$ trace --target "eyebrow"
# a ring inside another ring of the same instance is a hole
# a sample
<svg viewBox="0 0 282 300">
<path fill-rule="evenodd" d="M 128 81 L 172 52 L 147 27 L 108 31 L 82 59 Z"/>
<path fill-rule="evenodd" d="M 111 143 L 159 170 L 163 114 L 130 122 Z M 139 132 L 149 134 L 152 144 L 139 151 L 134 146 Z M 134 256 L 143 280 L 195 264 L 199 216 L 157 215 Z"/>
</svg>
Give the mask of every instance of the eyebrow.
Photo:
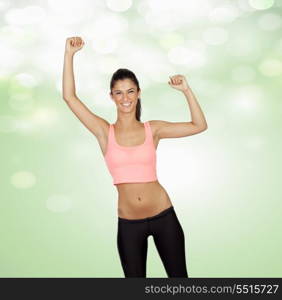
<svg viewBox="0 0 282 300">
<path fill-rule="evenodd" d="M 128 89 L 128 91 L 132 89 L 133 89 L 135 88 L 132 88 Z M 116 91 L 122 91 L 120 90 L 113 90 Z"/>
</svg>

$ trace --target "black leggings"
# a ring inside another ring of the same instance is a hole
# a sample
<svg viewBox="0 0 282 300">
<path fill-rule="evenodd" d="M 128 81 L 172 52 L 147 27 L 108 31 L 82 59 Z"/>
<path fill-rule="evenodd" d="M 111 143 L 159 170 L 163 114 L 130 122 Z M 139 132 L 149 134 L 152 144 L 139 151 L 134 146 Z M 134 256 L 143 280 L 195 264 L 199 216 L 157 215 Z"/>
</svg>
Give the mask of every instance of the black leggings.
<svg viewBox="0 0 282 300">
<path fill-rule="evenodd" d="M 183 230 L 177 217 L 173 205 L 154 216 L 141 219 L 126 219 L 118 217 L 118 227 L 117 242 L 120 259 L 125 277 L 146 277 L 146 271 L 147 249 L 148 245 L 147 240 L 148 236 L 152 235 L 157 249 L 168 277 L 188 277 L 186 268 L 185 251 L 185 239 Z"/>
</svg>

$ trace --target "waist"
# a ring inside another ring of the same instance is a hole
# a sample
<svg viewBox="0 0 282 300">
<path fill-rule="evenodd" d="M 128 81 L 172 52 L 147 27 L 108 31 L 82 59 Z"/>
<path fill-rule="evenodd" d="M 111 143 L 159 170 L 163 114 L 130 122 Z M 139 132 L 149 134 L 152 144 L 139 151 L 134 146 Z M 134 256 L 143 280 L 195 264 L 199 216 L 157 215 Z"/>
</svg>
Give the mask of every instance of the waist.
<svg viewBox="0 0 282 300">
<path fill-rule="evenodd" d="M 176 214 L 173 206 L 172 205 L 162 210 L 158 213 L 151 216 L 145 217 L 146 218 L 133 219 L 129 219 L 118 217 L 118 222 L 121 223 L 137 223 L 150 222 L 163 217 L 170 214 Z"/>
<path fill-rule="evenodd" d="M 157 213 L 161 210 L 171 206 L 172 204 L 170 200 L 169 196 L 166 191 L 158 181 L 158 180 L 150 182 L 142 183 L 125 183 L 116 185 L 118 192 L 118 213 L 119 217 L 128 218 L 140 218 Z"/>
</svg>

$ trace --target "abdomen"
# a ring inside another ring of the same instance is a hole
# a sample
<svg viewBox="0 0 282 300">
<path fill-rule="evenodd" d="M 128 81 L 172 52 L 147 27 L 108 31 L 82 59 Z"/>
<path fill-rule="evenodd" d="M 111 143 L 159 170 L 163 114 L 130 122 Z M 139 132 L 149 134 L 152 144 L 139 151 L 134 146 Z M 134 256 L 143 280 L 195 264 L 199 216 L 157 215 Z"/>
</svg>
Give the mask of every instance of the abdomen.
<svg viewBox="0 0 282 300">
<path fill-rule="evenodd" d="M 166 191 L 158 181 L 152 181 L 154 182 L 134 183 L 125 183 L 116 185 L 118 192 L 118 216 L 122 218 L 131 219 L 136 219 L 149 217 L 157 214 L 172 205 L 170 198 Z"/>
</svg>

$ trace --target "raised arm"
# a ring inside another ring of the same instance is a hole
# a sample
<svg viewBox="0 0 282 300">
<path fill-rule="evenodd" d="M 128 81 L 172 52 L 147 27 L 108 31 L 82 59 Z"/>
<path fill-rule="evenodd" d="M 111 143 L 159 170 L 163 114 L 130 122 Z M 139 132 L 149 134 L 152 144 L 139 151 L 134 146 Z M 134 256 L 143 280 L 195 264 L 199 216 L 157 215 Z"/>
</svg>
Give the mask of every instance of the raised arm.
<svg viewBox="0 0 282 300">
<path fill-rule="evenodd" d="M 81 121 L 85 127 L 91 131 L 97 138 L 103 136 L 107 129 L 110 124 L 104 119 L 95 114 L 77 97 L 75 89 L 75 84 L 73 68 L 73 60 L 74 54 L 84 46 L 84 41 L 79 37 L 71 37 L 66 40 L 64 59 L 63 76 L 63 98 L 68 106 L 77 117 Z"/>
<path fill-rule="evenodd" d="M 205 117 L 198 102 L 196 98 L 183 75 L 176 75 L 171 77 L 169 82 L 170 86 L 178 90 L 182 91 L 186 98 L 189 106 L 191 115 L 192 121 L 180 122 L 171 122 L 160 120 L 151 120 L 151 124 L 154 126 L 156 134 L 159 139 L 166 138 L 178 138 L 196 134 L 206 130 L 208 127 Z"/>
</svg>

